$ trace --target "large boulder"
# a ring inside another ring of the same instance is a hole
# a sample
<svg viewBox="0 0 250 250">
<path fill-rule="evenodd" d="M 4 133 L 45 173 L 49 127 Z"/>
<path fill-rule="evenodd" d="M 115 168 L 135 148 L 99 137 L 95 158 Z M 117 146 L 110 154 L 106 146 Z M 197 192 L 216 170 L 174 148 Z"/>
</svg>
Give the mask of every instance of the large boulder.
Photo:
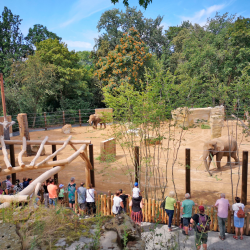
<svg viewBox="0 0 250 250">
<path fill-rule="evenodd" d="M 71 124 L 67 124 L 63 126 L 62 129 L 62 133 L 66 134 L 70 134 L 72 132 L 72 128 Z"/>
</svg>

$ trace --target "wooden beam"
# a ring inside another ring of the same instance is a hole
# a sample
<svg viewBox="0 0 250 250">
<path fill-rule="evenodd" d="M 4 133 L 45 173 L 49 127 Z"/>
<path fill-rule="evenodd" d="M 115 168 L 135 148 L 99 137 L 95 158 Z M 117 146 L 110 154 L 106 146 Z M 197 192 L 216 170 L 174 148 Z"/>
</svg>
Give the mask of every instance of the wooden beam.
<svg viewBox="0 0 250 250">
<path fill-rule="evenodd" d="M 8 202 L 23 202 L 28 201 L 30 197 L 28 196 L 30 195 L 21 195 L 17 194 L 15 195 L 0 195 L 0 201 L 1 203 Z"/>
<path fill-rule="evenodd" d="M 36 161 L 40 156 L 44 147 L 45 144 L 48 139 L 48 137 L 47 135 L 40 145 L 39 150 L 38 150 L 36 155 L 32 161 L 31 160 L 30 166 L 34 166 Z"/>
<path fill-rule="evenodd" d="M 4 140 L 5 144 L 8 145 L 14 144 L 17 145 L 22 145 L 23 141 L 21 140 Z M 91 144 L 91 141 L 89 140 L 71 140 L 70 144 L 87 144 L 87 145 Z M 63 145 L 65 141 L 48 141 L 50 140 L 46 141 L 45 145 Z M 44 141 L 40 140 L 29 140 L 28 142 L 27 140 L 27 145 L 35 145 L 40 144 Z"/>
<path fill-rule="evenodd" d="M 18 162 L 21 168 L 23 168 L 25 165 L 22 160 L 22 157 L 24 153 L 25 153 L 27 148 L 26 138 L 24 135 L 23 140 L 23 144 L 22 149 L 18 155 Z"/>
<path fill-rule="evenodd" d="M 7 169 L 10 169 L 8 170 L 12 169 L 12 166 L 10 162 L 8 157 L 8 153 L 6 149 L 5 141 L 3 136 L 0 136 L 1 143 L 2 147 L 2 151 L 4 156 L 4 161 L 7 167 Z"/>
</svg>

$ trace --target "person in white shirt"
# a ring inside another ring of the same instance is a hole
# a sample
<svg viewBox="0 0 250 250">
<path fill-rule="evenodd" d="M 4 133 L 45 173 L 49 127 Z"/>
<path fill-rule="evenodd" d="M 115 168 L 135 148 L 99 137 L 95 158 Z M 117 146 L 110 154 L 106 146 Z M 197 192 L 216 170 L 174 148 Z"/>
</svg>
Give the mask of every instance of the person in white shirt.
<svg viewBox="0 0 250 250">
<path fill-rule="evenodd" d="M 135 182 L 133 190 L 133 198 L 138 198 L 140 195 L 140 189 L 138 188 L 138 184 L 139 183 Z"/>
<path fill-rule="evenodd" d="M 92 184 L 89 184 L 89 187 L 86 192 L 86 199 L 87 205 L 86 203 L 88 214 L 91 215 L 91 209 L 94 215 L 96 213 L 95 198 L 95 194 L 97 194 L 97 192 L 92 188 Z"/>
<path fill-rule="evenodd" d="M 239 210 L 242 209 L 244 212 L 244 204 L 240 202 L 240 198 L 239 197 L 235 197 L 235 201 L 236 203 L 232 205 L 232 208 L 234 212 L 234 220 L 235 232 L 235 236 L 232 237 L 237 240 L 238 238 L 238 232 L 239 230 L 241 235 L 240 238 L 242 241 L 243 239 L 243 234 L 244 222 L 244 218 L 239 218 L 238 215 Z"/>
<path fill-rule="evenodd" d="M 113 203 L 112 212 L 117 215 L 121 213 L 122 209 L 123 207 L 124 209 L 124 205 L 122 199 L 118 196 L 120 196 L 120 191 L 116 191 L 116 195 L 113 199 Z"/>
</svg>

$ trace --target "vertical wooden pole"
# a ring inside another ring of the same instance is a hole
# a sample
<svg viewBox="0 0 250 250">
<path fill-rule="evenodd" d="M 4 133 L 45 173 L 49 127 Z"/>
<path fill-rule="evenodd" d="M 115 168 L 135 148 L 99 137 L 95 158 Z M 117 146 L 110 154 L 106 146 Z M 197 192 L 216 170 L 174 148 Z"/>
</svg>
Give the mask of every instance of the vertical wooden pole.
<svg viewBox="0 0 250 250">
<path fill-rule="evenodd" d="M 79 125 L 80 127 L 82 122 L 81 121 L 81 110 L 79 108 Z"/>
<path fill-rule="evenodd" d="M 13 168 L 14 166 L 15 168 L 15 153 L 14 146 L 13 144 L 8 146 L 10 146 L 10 162 Z M 12 180 L 12 184 L 15 185 L 16 185 L 16 173 L 12 173 L 11 176 Z"/>
<path fill-rule="evenodd" d="M 114 196 L 112 194 L 111 197 L 111 211 L 112 211 L 113 204 L 113 200 Z M 112 212 L 111 213 L 111 215 L 114 215 Z"/>
<path fill-rule="evenodd" d="M 145 199 L 145 211 L 143 212 L 145 212 L 144 216 L 145 220 L 145 222 L 148 222 L 148 201 L 149 200 Z"/>
<path fill-rule="evenodd" d="M 143 216 L 143 220 L 145 223 L 145 199 L 144 198 L 142 199 L 144 206 L 143 204 L 142 212 Z"/>
<path fill-rule="evenodd" d="M 185 153 L 185 157 L 186 155 L 185 159 L 186 159 L 185 165 L 185 169 L 186 185 L 186 193 L 192 194 L 191 193 L 191 189 L 190 174 L 190 170 L 191 166 L 190 163 L 191 165 L 190 158 L 190 149 L 188 148 L 186 148 Z"/>
<path fill-rule="evenodd" d="M 65 111 L 63 111 L 63 125 L 65 125 Z"/>
<path fill-rule="evenodd" d="M 242 188 L 241 197 L 241 201 L 243 204 L 247 204 L 247 188 L 248 172 L 248 151 L 243 151 L 243 156 L 242 173 Z"/>
<path fill-rule="evenodd" d="M 55 186 L 56 185 L 60 184 L 59 183 L 58 177 L 58 173 L 54 175 Z M 52 145 L 52 155 L 56 150 L 56 145 Z M 53 159 L 53 161 L 57 161 L 57 154 Z"/>
<path fill-rule="evenodd" d="M 47 125 L 46 112 L 44 112 L 44 129 L 47 130 Z"/>
<path fill-rule="evenodd" d="M 161 223 L 164 224 L 164 219 L 165 209 L 164 207 L 161 211 Z"/>
<path fill-rule="evenodd" d="M 227 227 L 227 233 L 231 233 L 231 212 L 229 208 L 228 214 Z"/>
<path fill-rule="evenodd" d="M 152 215 L 151 217 L 152 214 L 151 213 L 152 209 L 152 205 L 151 198 L 148 198 L 148 221 L 151 222 L 152 222 Z"/>
<path fill-rule="evenodd" d="M 246 235 L 249 235 L 250 231 L 249 227 L 250 219 L 250 212 L 247 213 L 246 224 Z"/>
<path fill-rule="evenodd" d="M 111 206 L 110 201 L 110 195 L 108 195 L 107 200 L 107 215 L 111 215 L 111 207 L 110 204 Z"/>
<path fill-rule="evenodd" d="M 104 194 L 103 199 L 103 213 L 105 217 L 107 214 L 107 198 L 106 194 Z"/>
<path fill-rule="evenodd" d="M 134 161 L 135 173 L 135 182 L 138 182 L 139 180 L 139 146 L 135 146 L 134 149 L 134 155 L 135 163 Z"/>
<path fill-rule="evenodd" d="M 103 200 L 103 195 L 101 195 L 101 215 L 104 215 L 104 212 L 103 203 L 104 205 Z"/>
<path fill-rule="evenodd" d="M 180 204 L 178 201 L 177 206 L 177 218 L 176 225 L 179 226 L 180 222 Z"/>
<path fill-rule="evenodd" d="M 90 171 L 90 175 L 92 186 L 95 187 L 95 181 L 94 166 L 94 157 L 93 153 L 94 155 L 93 148 L 93 144 L 89 144 L 89 159 L 92 166 L 92 169 Z"/>
<path fill-rule="evenodd" d="M 174 204 L 174 213 L 172 225 L 176 225 L 177 221 L 177 206 L 178 205 Z"/>
<path fill-rule="evenodd" d="M 97 202 L 98 212 L 100 216 L 101 214 L 101 197 L 99 193 L 98 195 L 98 204 Z"/>
<path fill-rule="evenodd" d="M 152 199 L 152 222 L 155 222 L 155 199 Z"/>
</svg>

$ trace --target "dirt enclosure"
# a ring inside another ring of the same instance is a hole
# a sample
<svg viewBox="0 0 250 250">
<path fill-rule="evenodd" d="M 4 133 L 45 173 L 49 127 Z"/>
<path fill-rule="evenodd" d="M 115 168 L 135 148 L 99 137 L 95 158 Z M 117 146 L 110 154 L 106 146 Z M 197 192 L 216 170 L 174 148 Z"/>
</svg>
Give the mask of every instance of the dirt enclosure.
<svg viewBox="0 0 250 250">
<path fill-rule="evenodd" d="M 220 172 L 211 164 L 210 169 L 213 174 L 211 178 L 206 171 L 201 158 L 203 145 L 205 141 L 210 139 L 210 129 L 190 128 L 184 131 L 184 138 L 180 147 L 178 158 L 174 167 L 174 178 L 179 201 L 182 200 L 185 192 L 185 148 L 191 148 L 191 194 L 194 201 L 210 205 L 214 204 L 220 193 L 224 192 L 232 204 L 231 170 L 229 166 L 225 166 L 227 159 L 225 156 L 222 160 L 222 168 Z M 109 163 L 101 162 L 97 159 L 100 154 L 100 142 L 112 137 L 112 130 L 110 125 L 105 129 L 100 129 L 98 125 L 97 131 L 90 127 L 75 127 L 71 134 L 74 140 L 90 140 L 94 146 L 95 170 L 95 176 L 96 190 L 105 193 L 109 190 L 113 193 L 118 189 L 122 188 L 125 193 L 131 193 L 131 188 L 129 180 L 125 173 L 124 165 L 126 164 L 126 158 L 123 151 L 118 144 L 116 148 L 116 158 L 114 162 Z M 79 157 L 67 167 L 59 173 L 59 183 L 67 185 L 71 177 L 75 177 L 78 187 L 81 181 L 85 181 L 85 171 L 82 159 Z M 69 136 L 62 133 L 60 128 L 55 130 L 32 132 L 30 134 L 31 139 L 36 139 L 43 140 L 45 136 L 49 136 L 49 140 L 65 140 Z M 232 158 L 232 177 L 234 196 L 236 195 L 236 187 L 239 179 L 237 194 L 239 197 L 241 194 L 241 175 L 238 175 L 239 167 L 235 164 Z M 237 135 L 238 144 L 240 144 L 240 161 L 242 161 L 242 151 L 250 150 L 250 138 L 242 136 L 242 128 L 238 127 Z M 21 180 L 23 177 L 36 178 L 47 169 L 38 169 L 17 173 L 17 178 Z M 68 145 L 58 156 L 58 160 L 67 158 L 75 151 Z M 168 185 L 166 194 L 173 189 L 172 176 L 172 170 L 170 166 L 167 171 L 168 177 Z M 40 160 L 46 159 L 46 155 L 51 153 L 51 146 L 45 145 L 46 154 L 45 156 L 40 157 Z M 21 149 L 21 146 L 15 146 L 16 165 L 18 165 L 17 160 L 17 156 Z M 248 177 L 248 205 L 250 205 L 250 180 Z M 5 169 L 2 152 L 0 150 L 0 165 Z M 224 135 L 228 135 L 228 127 L 224 126 L 222 133 Z M 32 160 L 34 156 L 24 158 L 24 162 L 28 163 Z M 164 159 L 160 159 L 160 163 L 164 168 L 165 164 Z M 231 122 L 229 128 L 235 128 L 235 123 Z M 21 139 L 19 136 L 10 139 Z M 3 181 L 5 177 L 1 176 L 0 180 Z M 143 182 L 141 188 L 143 191 Z"/>
</svg>

